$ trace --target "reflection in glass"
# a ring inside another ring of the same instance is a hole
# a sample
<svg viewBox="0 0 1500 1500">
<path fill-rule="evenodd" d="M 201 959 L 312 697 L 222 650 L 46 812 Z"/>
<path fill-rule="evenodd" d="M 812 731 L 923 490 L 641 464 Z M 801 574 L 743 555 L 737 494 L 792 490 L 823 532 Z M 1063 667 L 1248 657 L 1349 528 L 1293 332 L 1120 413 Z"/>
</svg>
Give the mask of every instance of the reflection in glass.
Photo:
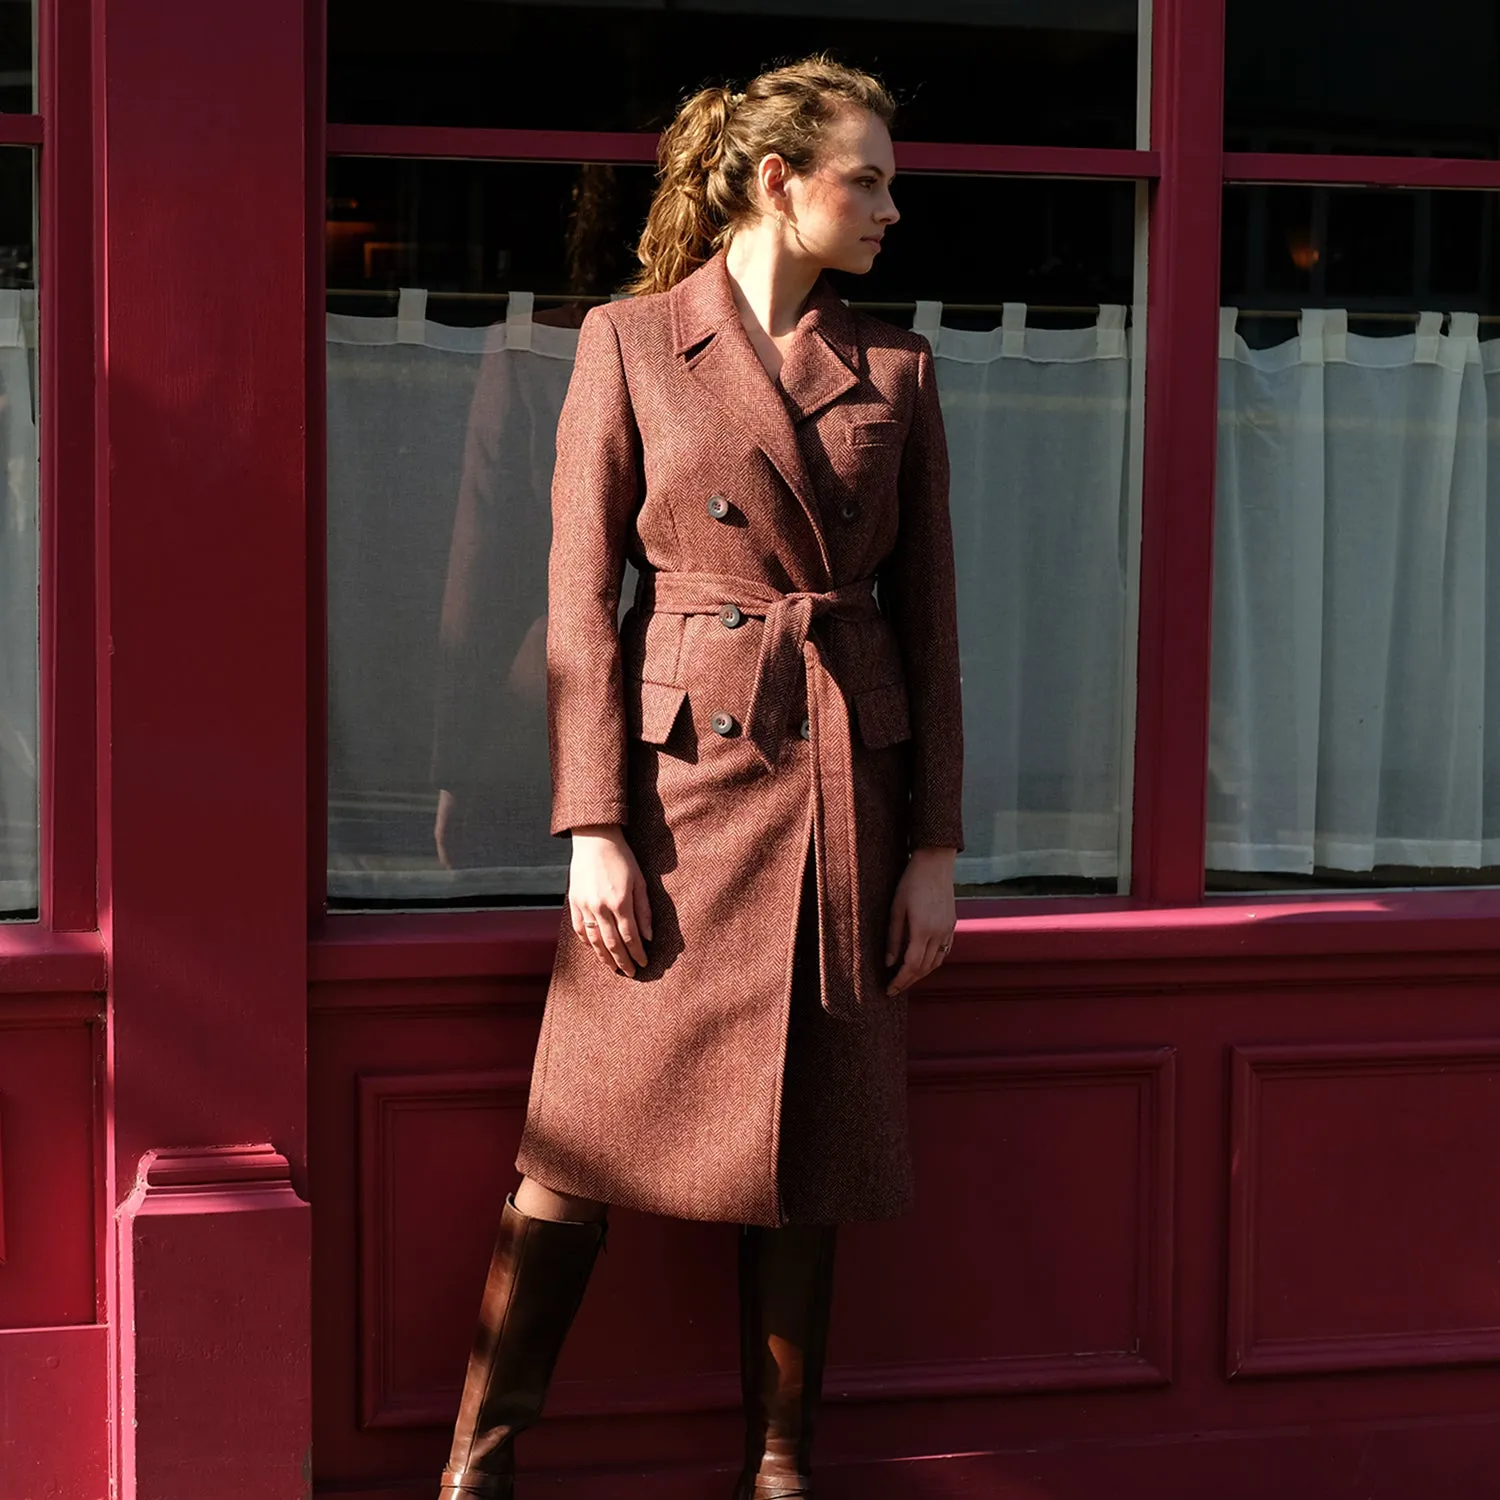
<svg viewBox="0 0 1500 1500">
<path fill-rule="evenodd" d="M 660 130 L 682 97 L 705 81 L 746 80 L 781 58 L 829 49 L 841 60 L 880 73 L 902 102 L 899 130 L 906 139 L 1134 147 L 1136 123 L 1137 0 L 693 0 L 603 0 L 581 4 L 544 0 L 431 0 L 416 10 L 408 0 L 331 0 L 329 8 L 329 108 L 332 121 L 611 131 Z"/>
<path fill-rule="evenodd" d="M 33 242 L 33 155 L 28 149 L 0 149 L 0 916 L 34 916 L 38 903 L 38 503 L 36 379 L 36 320 Z"/>
<path fill-rule="evenodd" d="M 36 108 L 35 83 L 35 0 L 0 0 L 0 113 L 33 113 Z"/>
<path fill-rule="evenodd" d="M 1494 158 L 1500 153 L 1500 6 L 1493 0 L 1385 0 L 1374 6 L 1354 0 L 1227 0 L 1226 145 L 1228 150 Z"/>
<path fill-rule="evenodd" d="M 648 168 L 336 161 L 330 170 L 328 405 L 330 680 L 330 898 L 341 903 L 532 901 L 562 892 L 568 845 L 549 837 L 544 642 L 553 440 L 583 311 L 623 282 L 652 178 Z M 843 295 L 933 340 L 952 456 L 968 751 L 962 883 L 998 893 L 1114 891 L 1119 879 L 1131 393 L 1127 305 L 1131 294 L 1134 187 L 929 176 L 897 182 L 903 218 L 876 273 L 842 282 Z M 943 227 L 961 220 L 999 226 L 983 243 L 956 243 Z"/>
<path fill-rule="evenodd" d="M 1493 882 L 1500 868 L 1500 612 L 1490 607 L 1500 577 L 1500 356 L 1495 195 L 1235 187 L 1226 192 L 1208 834 L 1211 889 Z"/>
</svg>

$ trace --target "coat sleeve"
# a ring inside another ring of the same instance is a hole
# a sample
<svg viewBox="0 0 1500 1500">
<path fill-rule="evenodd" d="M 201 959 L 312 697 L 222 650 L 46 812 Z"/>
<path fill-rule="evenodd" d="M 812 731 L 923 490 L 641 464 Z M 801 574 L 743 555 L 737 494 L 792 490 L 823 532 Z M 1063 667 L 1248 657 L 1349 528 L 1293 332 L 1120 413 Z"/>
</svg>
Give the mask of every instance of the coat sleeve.
<svg viewBox="0 0 1500 1500">
<path fill-rule="evenodd" d="M 640 503 L 642 486 L 641 447 L 625 377 L 617 330 L 603 306 L 591 310 L 582 323 L 574 368 L 559 422 L 552 494 L 553 532 L 550 551 L 547 644 L 548 720 L 553 789 L 552 832 L 560 835 L 580 826 L 627 822 L 626 728 L 618 618 L 627 537 Z"/>
<path fill-rule="evenodd" d="M 956 617 L 956 590 L 953 543 L 949 506 L 949 462 L 931 349 L 924 339 L 919 358 L 915 409 L 902 458 L 899 482 L 899 527 L 896 545 L 881 574 L 883 593 L 899 643 L 911 709 L 913 752 L 911 846 L 963 848 L 961 813 L 963 757 L 960 665 Z"/>
</svg>

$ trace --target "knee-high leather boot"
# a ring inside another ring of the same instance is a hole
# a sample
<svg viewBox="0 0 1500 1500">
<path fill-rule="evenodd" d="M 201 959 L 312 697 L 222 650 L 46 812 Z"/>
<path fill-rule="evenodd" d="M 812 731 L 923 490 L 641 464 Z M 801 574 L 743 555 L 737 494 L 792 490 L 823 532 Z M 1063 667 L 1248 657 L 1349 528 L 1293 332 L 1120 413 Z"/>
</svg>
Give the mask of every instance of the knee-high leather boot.
<svg viewBox="0 0 1500 1500">
<path fill-rule="evenodd" d="M 739 1263 L 742 1389 L 746 1422 L 746 1456 L 734 1500 L 783 1500 L 811 1495 L 811 1452 L 823 1375 L 832 1287 L 836 1229 L 830 1226 L 792 1226 L 775 1229 L 746 1227 L 741 1230 Z"/>
<path fill-rule="evenodd" d="M 515 1435 L 539 1420 L 557 1357 L 580 1303 L 605 1233 L 605 1223 L 557 1222 L 526 1216 L 507 1198 L 482 1300 L 479 1323 L 469 1363 L 449 1460 L 443 1475 L 439 1500 L 512 1500 Z"/>
</svg>

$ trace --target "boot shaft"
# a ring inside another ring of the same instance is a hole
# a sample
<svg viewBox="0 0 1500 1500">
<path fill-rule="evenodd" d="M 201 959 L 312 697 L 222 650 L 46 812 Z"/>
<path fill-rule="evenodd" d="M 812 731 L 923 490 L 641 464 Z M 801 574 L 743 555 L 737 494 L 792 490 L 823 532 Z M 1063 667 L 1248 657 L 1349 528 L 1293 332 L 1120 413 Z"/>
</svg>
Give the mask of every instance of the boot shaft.
<svg viewBox="0 0 1500 1500">
<path fill-rule="evenodd" d="M 578 1309 L 606 1232 L 604 1223 L 569 1223 L 539 1219 L 523 1214 L 508 1197 L 488 1274 L 440 1500 L 510 1500 L 515 1436 L 540 1418 L 558 1355 Z"/>
<path fill-rule="evenodd" d="M 746 1421 L 746 1455 L 736 1500 L 777 1500 L 810 1494 L 811 1454 L 822 1388 L 832 1290 L 836 1231 L 833 1226 L 791 1226 L 777 1229 L 746 1227 L 741 1231 L 739 1264 L 742 1391 Z"/>
</svg>

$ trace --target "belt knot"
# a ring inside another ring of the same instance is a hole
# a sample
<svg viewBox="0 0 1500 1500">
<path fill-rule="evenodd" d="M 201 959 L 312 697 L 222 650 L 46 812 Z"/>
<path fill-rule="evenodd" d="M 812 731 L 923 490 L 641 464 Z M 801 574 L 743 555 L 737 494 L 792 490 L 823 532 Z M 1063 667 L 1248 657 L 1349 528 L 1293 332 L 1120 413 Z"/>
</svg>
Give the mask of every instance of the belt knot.
<svg viewBox="0 0 1500 1500">
<path fill-rule="evenodd" d="M 848 1013 L 854 1006 L 863 950 L 851 731 L 848 708 L 841 689 L 810 627 L 817 618 L 869 619 L 878 615 L 872 577 L 823 592 L 801 591 L 781 592 L 762 582 L 718 573 L 656 573 L 638 596 L 661 612 L 685 614 L 715 613 L 728 602 L 765 622 L 744 734 L 768 768 L 775 769 L 789 728 L 799 677 L 805 678 L 812 768 L 812 820 L 819 907 L 821 988 L 825 1010 Z"/>
</svg>

